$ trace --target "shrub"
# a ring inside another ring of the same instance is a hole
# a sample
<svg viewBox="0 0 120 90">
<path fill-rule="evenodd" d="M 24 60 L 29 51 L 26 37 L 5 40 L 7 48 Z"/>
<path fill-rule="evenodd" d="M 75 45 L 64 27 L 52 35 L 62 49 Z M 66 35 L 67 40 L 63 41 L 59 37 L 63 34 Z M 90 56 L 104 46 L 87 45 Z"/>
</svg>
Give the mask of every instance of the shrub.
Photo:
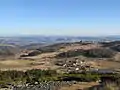
<svg viewBox="0 0 120 90">
<path fill-rule="evenodd" d="M 27 55 L 30 56 L 35 56 L 41 54 L 41 52 L 37 50 L 35 50 L 31 52 Z"/>
<path fill-rule="evenodd" d="M 98 49 L 82 50 L 80 49 L 77 50 L 64 52 L 61 53 L 56 56 L 58 58 L 60 58 L 69 57 L 67 58 L 71 57 L 75 57 L 81 55 L 88 57 L 97 58 L 110 58 L 114 56 L 115 54 L 115 52 L 114 51 L 109 49 L 100 48 Z"/>
<path fill-rule="evenodd" d="M 62 74 L 58 74 L 55 70 L 46 70 L 32 69 L 34 70 L 29 70 L 25 72 L 19 71 L 0 71 L 0 85 L 5 86 L 9 84 L 11 85 L 15 85 L 19 83 L 27 83 L 34 84 L 36 82 L 54 81 L 74 81 L 87 82 L 96 81 L 101 79 L 103 81 L 107 81 L 108 79 L 111 80 L 116 81 L 116 83 L 118 83 L 120 85 L 119 83 L 120 79 L 119 80 L 120 75 L 116 75 L 106 74 L 101 75 L 94 73 L 96 74 L 92 73 L 75 73 L 69 74 L 71 73 L 65 74 L 66 73 Z"/>
<path fill-rule="evenodd" d="M 112 50 L 120 52 L 120 45 L 116 45 L 118 46 L 114 46 L 110 47 Z"/>
<path fill-rule="evenodd" d="M 103 58 L 110 58 L 114 56 L 115 54 L 115 52 L 109 49 L 105 49 L 101 48 L 103 49 L 94 49 L 86 50 L 84 54 L 84 56 L 90 57 Z"/>
</svg>

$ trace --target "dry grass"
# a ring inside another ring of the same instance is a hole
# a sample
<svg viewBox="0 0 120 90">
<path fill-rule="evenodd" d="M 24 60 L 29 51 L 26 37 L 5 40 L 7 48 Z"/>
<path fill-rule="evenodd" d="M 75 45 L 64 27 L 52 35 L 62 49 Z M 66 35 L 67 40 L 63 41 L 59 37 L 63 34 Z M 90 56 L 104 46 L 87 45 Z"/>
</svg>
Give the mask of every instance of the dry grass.
<svg viewBox="0 0 120 90">
<path fill-rule="evenodd" d="M 99 85 L 99 83 L 95 82 L 82 82 L 80 83 L 71 85 L 73 86 L 67 87 L 63 87 L 59 90 L 79 90 L 77 89 L 82 90 L 86 88 L 89 88 L 96 85 Z"/>
<path fill-rule="evenodd" d="M 8 70 L 15 69 L 13 70 L 23 69 L 23 70 L 28 67 L 30 67 L 30 64 L 34 62 L 35 61 L 25 60 L 6 60 L 4 61 L 0 61 L 0 69 L 3 70 Z"/>
<path fill-rule="evenodd" d="M 39 59 L 41 60 L 37 59 L 35 60 L 8 60 L 0 61 L 0 69 L 3 70 L 22 70 L 22 71 L 30 69 L 43 69 L 54 68 L 54 65 L 50 63 L 49 59 Z"/>
<path fill-rule="evenodd" d="M 35 56 L 30 56 L 32 57 L 28 56 L 30 57 L 25 57 L 25 58 L 38 59 L 51 58 L 56 57 L 54 56 L 60 52 L 53 52 L 51 53 L 45 53 Z M 24 60 L 24 57 L 23 58 Z"/>
<path fill-rule="evenodd" d="M 92 66 L 101 68 L 105 69 L 103 68 L 107 69 L 105 68 L 110 69 L 119 69 L 120 67 L 120 63 L 118 62 L 106 60 L 96 60 L 95 62 L 94 60 L 94 65 Z"/>
</svg>

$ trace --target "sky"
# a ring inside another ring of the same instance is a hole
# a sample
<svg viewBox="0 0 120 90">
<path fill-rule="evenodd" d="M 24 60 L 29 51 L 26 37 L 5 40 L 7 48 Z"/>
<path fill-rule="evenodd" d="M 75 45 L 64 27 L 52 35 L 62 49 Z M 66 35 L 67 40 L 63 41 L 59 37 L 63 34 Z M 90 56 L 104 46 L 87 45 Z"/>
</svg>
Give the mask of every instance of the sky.
<svg viewBox="0 0 120 90">
<path fill-rule="evenodd" d="M 80 36 L 92 36 L 111 35 L 120 35 L 120 0 L 0 0 L 0 36 L 4 36 L 31 35 L 61 35 Z"/>
</svg>

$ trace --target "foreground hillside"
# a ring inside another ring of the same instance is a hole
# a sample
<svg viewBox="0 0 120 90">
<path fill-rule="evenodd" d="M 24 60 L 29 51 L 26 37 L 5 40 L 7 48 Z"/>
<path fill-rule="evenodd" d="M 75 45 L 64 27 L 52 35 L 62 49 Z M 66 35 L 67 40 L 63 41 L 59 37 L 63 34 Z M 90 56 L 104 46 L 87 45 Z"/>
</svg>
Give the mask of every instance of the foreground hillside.
<svg viewBox="0 0 120 90">
<path fill-rule="evenodd" d="M 51 44 L 47 45 L 35 44 L 26 45 L 21 47 L 22 46 L 10 45 L 3 45 L 3 43 L 0 47 L 0 66 L 1 72 L 0 70 L 1 85 L 5 85 L 6 88 L 7 87 L 11 87 L 11 85 L 18 83 L 21 85 L 20 82 L 22 80 L 21 84 L 27 84 L 25 85 L 31 84 L 38 83 L 35 87 L 31 86 L 24 86 L 23 89 L 28 90 L 25 88 L 39 88 L 40 86 L 38 85 L 46 86 L 44 87 L 50 88 L 49 86 L 54 84 L 57 86 L 59 83 L 59 86 L 64 88 L 60 88 L 58 89 L 65 90 L 70 89 L 69 87 L 73 88 L 73 90 L 78 89 L 88 88 L 96 85 L 100 86 L 101 84 L 99 81 L 102 76 L 100 75 L 111 75 L 109 76 L 116 74 L 119 76 L 120 70 L 120 55 L 119 48 L 120 44 L 117 40 L 116 42 L 108 42 L 98 43 L 84 42 L 64 43 Z M 39 70 L 43 70 L 43 74 L 41 74 Z M 45 81 L 47 83 L 42 83 L 41 81 Z M 43 90 L 47 90 L 43 87 L 42 86 Z M 50 72 L 51 73 L 53 74 L 49 76 Z M 44 77 L 44 74 L 47 76 L 48 77 Z M 11 82 L 12 83 L 7 83 L 7 82 Z M 21 88 L 22 87 L 17 87 L 17 88 Z M 14 71 L 14 75 L 12 74 Z M 106 83 L 104 86 L 106 87 Z M 15 77 L 11 77 L 14 76 L 15 74 Z M 25 78 L 21 78 L 24 77 L 25 75 Z M 55 75 L 59 74 L 58 75 L 58 76 Z M 3 87 L 5 87 L 4 86 L 0 86 Z M 9 73 L 9 78 L 8 76 Z M 17 75 L 22 75 L 20 76 Z M 72 81 L 77 81 L 75 82 Z M 17 89 L 20 90 L 22 89 Z"/>
<path fill-rule="evenodd" d="M 0 68 L 4 70 L 11 69 L 24 70 L 36 68 L 39 69 L 48 69 L 48 68 L 61 70 L 63 71 L 69 68 L 73 69 L 74 70 L 76 68 L 81 68 L 81 64 L 82 62 L 86 63 L 82 65 L 91 67 L 91 69 L 114 69 L 119 70 L 120 66 L 119 68 L 120 63 L 119 58 L 120 54 L 118 50 L 119 48 L 119 42 L 101 43 L 91 43 L 85 42 L 87 43 L 81 42 L 75 42 L 73 43 L 61 43 L 46 45 L 41 46 L 41 44 L 31 44 L 26 46 L 18 47 L 20 46 L 8 45 L 5 46 L 1 45 L 0 48 L 0 57 L 2 57 L 0 63 L 1 64 Z M 16 58 L 5 58 L 11 56 Z M 4 60 L 6 61 L 1 61 Z"/>
</svg>

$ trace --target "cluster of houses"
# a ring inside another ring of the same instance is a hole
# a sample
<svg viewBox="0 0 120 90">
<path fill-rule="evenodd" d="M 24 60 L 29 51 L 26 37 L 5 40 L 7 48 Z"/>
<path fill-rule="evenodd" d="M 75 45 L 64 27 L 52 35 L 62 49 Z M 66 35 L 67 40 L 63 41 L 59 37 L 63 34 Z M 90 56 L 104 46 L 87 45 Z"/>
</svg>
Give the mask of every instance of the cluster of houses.
<svg viewBox="0 0 120 90">
<path fill-rule="evenodd" d="M 107 74 L 111 73 L 115 73 L 115 71 L 111 69 L 99 69 L 95 67 L 92 67 L 94 66 L 90 63 L 84 60 L 80 60 L 77 58 L 73 59 L 69 60 L 71 59 L 66 60 L 61 60 L 57 61 L 56 65 L 61 66 L 63 70 L 64 70 L 68 73 L 73 72 L 80 73 L 84 71 L 92 72 L 103 73 L 109 73 Z"/>
<path fill-rule="evenodd" d="M 69 60 L 59 60 L 55 63 L 57 64 L 55 65 L 62 66 L 62 68 L 66 69 L 67 72 L 74 72 L 77 71 L 75 72 L 89 71 L 90 69 L 91 68 L 92 68 L 90 63 L 88 63 L 84 60 L 80 60 L 77 58 Z"/>
</svg>

